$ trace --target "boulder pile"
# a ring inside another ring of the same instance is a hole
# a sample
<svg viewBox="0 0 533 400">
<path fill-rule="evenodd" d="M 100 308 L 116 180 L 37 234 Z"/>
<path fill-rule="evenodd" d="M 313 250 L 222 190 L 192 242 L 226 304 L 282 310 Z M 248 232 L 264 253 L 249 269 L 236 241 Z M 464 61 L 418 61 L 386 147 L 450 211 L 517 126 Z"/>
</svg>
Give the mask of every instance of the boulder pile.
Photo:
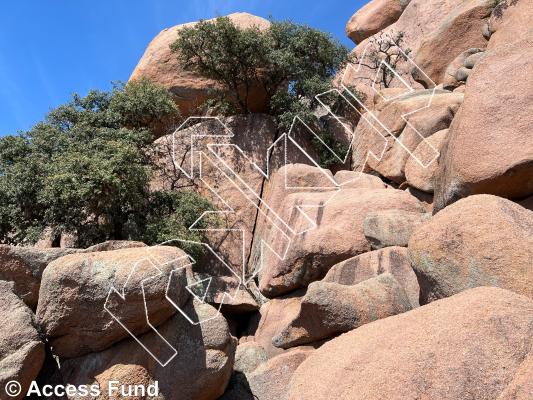
<svg viewBox="0 0 533 400">
<path fill-rule="evenodd" d="M 168 400 L 373 400 L 377 399 L 474 400 L 529 400 L 533 398 L 533 68 L 533 2 L 529 0 L 372 0 L 352 16 L 345 31 L 357 44 L 352 54 L 360 58 L 381 40 L 402 34 L 400 46 L 409 56 L 397 70 L 399 78 L 379 87 L 363 83 L 370 73 L 348 63 L 334 83 L 366 93 L 365 111 L 354 128 L 351 155 L 339 171 L 320 168 L 314 160 L 312 143 L 291 144 L 265 112 L 265 97 L 260 88 L 252 89 L 255 113 L 221 118 L 190 119 L 173 134 L 156 140 L 153 155 L 161 166 L 152 187 L 174 190 L 200 170 L 193 187 L 223 213 L 215 229 L 206 231 L 206 257 L 194 260 L 180 248 L 179 242 L 150 247 L 138 242 L 112 241 L 79 250 L 0 245 L 0 300 L 5 321 L 0 326 L 0 399 L 7 398 L 6 383 L 15 380 L 21 384 L 21 400 L 31 383 L 105 387 L 114 380 L 126 385 L 158 385 L 159 393 L 128 398 Z M 179 68 L 169 46 L 181 30 L 181 25 L 161 32 L 150 44 L 130 79 L 148 78 L 170 89 L 185 117 L 210 95 L 213 82 Z M 245 13 L 229 15 L 239 27 L 269 27 L 269 21 Z"/>
</svg>

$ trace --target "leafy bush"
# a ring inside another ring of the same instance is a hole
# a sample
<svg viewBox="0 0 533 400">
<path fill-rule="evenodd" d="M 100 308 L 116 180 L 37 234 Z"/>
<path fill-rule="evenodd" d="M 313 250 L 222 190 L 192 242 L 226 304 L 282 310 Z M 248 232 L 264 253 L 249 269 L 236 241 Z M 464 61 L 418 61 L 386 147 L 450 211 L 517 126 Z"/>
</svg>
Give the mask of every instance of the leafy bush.
<svg viewBox="0 0 533 400">
<path fill-rule="evenodd" d="M 227 17 L 221 17 L 211 21 L 202 21 L 193 26 L 182 29 L 178 38 L 171 46 L 182 67 L 218 82 L 222 88 L 215 100 L 210 100 L 208 106 L 223 114 L 250 112 L 252 89 L 262 90 L 267 96 L 269 113 L 276 117 L 280 129 L 289 130 L 295 117 L 298 116 L 307 124 L 326 137 L 327 132 L 322 132 L 317 118 L 314 114 L 318 106 L 315 96 L 330 89 L 333 77 L 348 59 L 348 49 L 336 41 L 328 34 L 309 27 L 288 22 L 271 22 L 269 29 L 261 30 L 256 27 L 241 30 Z"/>
<path fill-rule="evenodd" d="M 162 127 L 161 122 L 176 121 L 179 114 L 168 92 L 146 81 L 141 81 L 122 86 L 117 86 L 110 92 L 91 91 L 86 97 L 74 96 L 72 101 L 51 111 L 43 122 L 38 123 L 28 132 L 0 138 L 0 242 L 14 244 L 30 244 L 39 239 L 46 228 L 52 229 L 53 237 L 63 233 L 76 233 L 79 246 L 86 246 L 109 239 L 139 239 L 153 243 L 159 239 L 153 232 L 153 227 L 159 223 L 156 219 L 174 215 L 182 216 L 209 208 L 208 203 L 198 196 L 198 203 L 193 203 L 194 194 L 188 195 L 186 202 L 175 201 L 162 207 L 161 197 L 172 195 L 163 193 L 151 193 L 149 187 L 153 166 L 148 154 L 154 138 L 154 126 Z M 187 235 L 186 220 L 176 219 L 176 226 L 167 228 L 166 232 Z"/>
</svg>

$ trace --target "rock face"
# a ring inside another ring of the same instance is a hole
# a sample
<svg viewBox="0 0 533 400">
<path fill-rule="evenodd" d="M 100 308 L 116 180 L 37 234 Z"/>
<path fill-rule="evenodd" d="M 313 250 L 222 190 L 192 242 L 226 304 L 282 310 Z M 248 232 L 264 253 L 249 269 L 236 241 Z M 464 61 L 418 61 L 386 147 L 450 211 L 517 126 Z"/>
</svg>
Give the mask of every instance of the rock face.
<svg viewBox="0 0 533 400">
<path fill-rule="evenodd" d="M 356 44 L 361 42 L 365 39 L 380 31 L 395 22 L 400 16 L 410 0 L 372 0 L 356 12 L 349 21 L 346 27 L 346 33 Z"/>
<path fill-rule="evenodd" d="M 13 398 L 17 400 L 24 398 L 31 383 L 37 376 L 43 363 L 45 356 L 44 344 L 41 340 L 36 329 L 33 315 L 31 311 L 13 291 L 13 283 L 0 280 L 0 304 L 2 304 L 2 323 L 0 327 L 0 398 L 4 399 Z M 21 386 L 21 394 L 12 397 L 6 390 L 6 384 L 13 380 L 17 381 Z"/>
<path fill-rule="evenodd" d="M 429 147 L 424 144 L 423 145 L 419 145 L 413 154 L 407 161 L 405 167 L 405 175 L 407 183 L 412 187 L 429 193 L 433 193 L 434 187 L 434 178 L 438 165 L 438 160 L 436 160 L 428 166 L 424 166 L 417 162 L 416 159 L 421 160 L 427 159 L 431 156 Z M 448 133 L 448 128 L 435 133 L 428 138 L 427 139 L 427 143 L 434 149 L 440 153 L 446 137 Z"/>
<path fill-rule="evenodd" d="M 385 273 L 352 286 L 320 281 L 310 284 L 306 293 L 301 302 L 300 310 L 297 317 L 282 331 L 273 340 L 274 345 L 284 348 L 310 343 L 329 338 L 339 334 L 359 327 L 372 321 L 405 312 L 411 309 L 411 304 L 404 290 L 390 273 Z"/>
<path fill-rule="evenodd" d="M 330 341 L 317 350 L 297 369 L 292 378 L 288 396 L 290 400 L 312 399 L 316 400 L 329 399 L 349 400 L 378 399 L 399 400 L 421 398 L 432 400 L 462 400 L 466 397 L 474 399 L 496 399 L 512 380 L 530 349 L 533 332 L 533 301 L 526 297 L 498 288 L 476 288 L 403 314 L 377 321 L 359 328 Z"/>
<path fill-rule="evenodd" d="M 489 49 L 495 48 L 501 45 L 506 45 L 533 35 L 533 29 L 530 23 L 533 13 L 533 3 L 523 0 L 502 0 L 494 9 L 488 23 L 490 34 Z"/>
<path fill-rule="evenodd" d="M 183 305 L 188 297 L 188 292 L 185 288 L 185 269 L 180 268 L 186 266 L 185 253 L 178 248 L 162 246 L 147 248 L 135 248 L 102 252 L 68 255 L 56 260 L 48 265 L 43 274 L 37 310 L 37 319 L 47 336 L 55 354 L 64 357 L 75 357 L 89 352 L 100 351 L 129 336 L 127 330 L 112 317 L 111 313 L 134 334 L 140 334 L 151 330 L 146 319 L 146 313 L 151 324 L 155 326 L 160 325 L 178 310 L 167 300 L 166 295 L 179 306 Z M 115 288 L 118 293 L 110 293 L 111 288 Z"/>
<path fill-rule="evenodd" d="M 293 294 L 279 298 L 273 299 L 264 304 L 260 310 L 261 318 L 254 336 L 254 341 L 263 347 L 266 351 L 269 358 L 284 353 L 283 349 L 274 346 L 271 339 L 280 332 L 297 316 L 300 307 L 300 303 L 303 293 L 298 293 L 295 295 Z"/>
<path fill-rule="evenodd" d="M 352 155 L 352 165 L 354 170 L 372 170 L 393 181 L 400 184 L 405 181 L 405 165 L 412 154 L 418 149 L 418 153 L 426 157 L 418 160 L 424 165 L 428 165 L 437 158 L 439 154 L 437 150 L 428 146 L 428 142 L 423 140 L 440 131 L 449 127 L 457 111 L 463 100 L 462 94 L 443 91 L 421 90 L 401 96 L 382 104 L 380 111 L 373 112 L 379 123 L 372 117 L 363 118 L 358 125 L 354 134 L 356 143 Z"/>
<path fill-rule="evenodd" d="M 330 282 L 345 285 L 354 285 L 384 273 L 390 273 L 403 288 L 410 300 L 413 308 L 419 306 L 419 285 L 415 274 L 411 266 L 407 248 L 398 247 L 388 247 L 383 249 L 371 252 L 365 253 L 342 262 L 332 267 L 328 272 L 322 282 Z"/>
<path fill-rule="evenodd" d="M 37 303 L 42 274 L 46 266 L 54 260 L 65 255 L 76 252 L 76 250 L 54 248 L 46 249 L 40 249 L 28 247 L 20 247 L 5 245 L 0 245 L 0 280 L 10 281 L 14 282 L 14 291 L 29 307 L 35 310 Z"/>
<path fill-rule="evenodd" d="M 265 296 L 272 297 L 304 287 L 316 280 L 323 278 L 329 269 L 337 263 L 370 250 L 371 246 L 363 231 L 363 221 L 370 212 L 394 208 L 402 211 L 419 212 L 424 211 L 418 200 L 405 192 L 391 189 L 370 190 L 362 189 L 339 190 L 332 197 L 331 192 L 319 193 L 296 193 L 286 197 L 282 209 L 286 220 L 292 220 L 294 231 L 303 232 L 310 226 L 310 219 L 316 223 L 316 227 L 293 237 L 283 259 L 273 252 L 267 252 L 260 275 L 259 288 Z M 310 208 L 310 216 L 296 215 L 296 206 L 310 204 L 326 206 Z M 276 236 L 270 241 L 278 248 L 282 247 L 276 243 L 283 239 Z M 350 240 L 344 239 L 349 234 Z M 278 235 L 274 230 L 273 235 Z"/>
<path fill-rule="evenodd" d="M 267 361 L 268 357 L 266 352 L 261 345 L 253 341 L 249 341 L 238 345 L 235 354 L 234 371 L 245 373 L 249 373 L 256 369 L 259 365 Z"/>
<path fill-rule="evenodd" d="M 210 98 L 210 89 L 220 89 L 217 83 L 190 71 L 183 70 L 177 60 L 177 56 L 171 52 L 170 45 L 177 40 L 180 30 L 186 27 L 193 27 L 197 22 L 192 22 L 163 30 L 149 44 L 144 54 L 131 75 L 130 81 L 145 78 L 170 90 L 182 114 L 186 116 L 197 115 L 196 108 Z M 264 30 L 270 26 L 270 22 L 262 18 L 245 13 L 235 13 L 228 16 L 235 25 L 242 29 L 254 27 Z M 252 101 L 250 107 L 253 112 L 265 112 L 267 98 L 266 93 L 258 86 L 253 88 L 249 96 Z"/>
<path fill-rule="evenodd" d="M 488 44 L 482 33 L 482 29 L 494 6 L 494 0 L 467 0 L 456 6 L 440 23 L 436 30 L 425 36 L 415 54 L 414 63 L 436 84 L 443 83 L 445 70 L 455 57 L 470 48 L 484 48 Z M 432 83 L 418 76 L 416 78 L 425 85 L 431 87 Z"/>
<path fill-rule="evenodd" d="M 401 246 L 406 247 L 413 231 L 429 217 L 427 214 L 417 213 L 391 209 L 369 213 L 364 220 L 364 232 L 365 236 L 370 242 L 373 250 L 391 246 Z"/>
<path fill-rule="evenodd" d="M 150 384 L 158 381 L 161 400 L 180 400 L 184 399 L 199 400 L 213 400 L 222 395 L 231 376 L 236 342 L 230 335 L 228 325 L 220 315 L 199 325 L 192 325 L 181 314 L 177 314 L 158 328 L 159 333 L 167 340 L 176 351 L 175 357 L 164 367 L 157 363 L 154 358 L 132 339 L 125 340 L 102 352 L 89 354 L 85 356 L 64 361 L 61 365 L 61 379 L 65 384 L 86 385 L 99 384 L 101 388 L 107 388 L 110 380 L 119 381 L 119 385 Z M 140 337 L 141 342 L 150 349 L 158 357 L 164 354 L 168 355 L 168 350 L 156 333 L 148 333 Z M 190 301 L 186 306 L 188 311 L 207 317 L 216 315 L 216 310 L 211 306 Z"/>
<path fill-rule="evenodd" d="M 396 71 L 408 85 L 415 89 L 423 86 L 414 80 L 422 81 L 426 87 L 434 87 L 442 83 L 443 73 L 451 62 L 464 51 L 470 48 L 486 46 L 481 32 L 484 21 L 482 17 L 483 11 L 488 7 L 487 14 L 490 14 L 490 6 L 495 3 L 490 0 L 411 0 L 397 21 L 376 34 L 360 42 L 352 52 L 361 57 L 369 44 L 371 46 L 367 50 L 375 46 L 375 42 L 383 38 L 387 39 L 392 38 L 399 33 L 403 33 L 402 50 L 410 50 L 410 58 L 417 57 L 416 62 L 402 62 L 397 65 Z M 376 71 L 366 68 L 359 69 L 355 66 L 350 66 L 339 74 L 345 85 L 354 87 L 369 95 L 373 95 L 373 90 L 368 90 L 368 83 L 367 78 L 374 79 Z M 422 65 L 422 70 L 429 69 L 435 85 L 428 85 L 424 78 L 414 64 Z M 390 86 L 405 89 L 405 85 L 398 79 L 394 79 Z"/>
<path fill-rule="evenodd" d="M 107 251 L 139 247 L 147 247 L 143 242 L 136 241 L 120 240 L 110 240 L 91 246 L 84 250 L 84 252 L 92 252 Z"/>
<path fill-rule="evenodd" d="M 195 190 L 209 200 L 217 210 L 225 211 L 217 225 L 211 224 L 210 228 L 229 229 L 233 231 L 206 231 L 207 242 L 214 250 L 232 268 L 233 274 L 225 268 L 217 265 L 217 260 L 210 260 L 203 265 L 195 265 L 195 271 L 221 277 L 235 277 L 235 274 L 242 275 L 245 263 L 248 259 L 257 216 L 257 210 L 265 179 L 264 175 L 251 162 L 255 162 L 260 168 L 266 169 L 266 155 L 269 148 L 276 139 L 277 131 L 273 118 L 263 114 L 233 116 L 221 119 L 209 119 L 197 124 L 188 126 L 172 135 L 165 136 L 156 141 L 158 158 L 158 164 L 165 170 L 160 176 L 154 177 L 153 187 L 168 190 L 178 190 L 182 187 L 191 190 Z M 189 180 L 185 173 L 194 177 Z M 183 171 L 176 169 L 177 163 Z M 215 143 L 219 146 L 207 146 Z M 228 167 L 238 175 L 229 171 Z"/>
<path fill-rule="evenodd" d="M 477 195 L 463 199 L 441 211 L 415 231 L 409 242 L 409 251 L 413 267 L 420 283 L 421 295 L 421 303 L 425 303 L 455 294 L 467 289 L 479 286 L 498 286 L 533 298 L 533 277 L 531 270 L 533 263 L 533 212 L 505 199 L 488 195 Z"/>
<path fill-rule="evenodd" d="M 531 378 L 533 375 L 533 353 L 531 350 L 526 358 L 522 363 L 511 382 L 501 394 L 498 398 L 498 400 L 526 400 L 530 398 L 533 393 L 533 381 Z"/>
<path fill-rule="evenodd" d="M 486 52 L 469 77 L 465 95 L 465 102 L 451 126 L 444 145 L 435 180 L 435 209 L 439 210 L 463 197 L 475 194 L 487 193 L 513 199 L 520 199 L 533 194 L 533 137 L 532 133 L 533 119 L 533 83 L 530 77 L 533 70 L 533 35 L 506 45 L 502 45 Z"/>
<path fill-rule="evenodd" d="M 277 356 L 260 365 L 257 369 L 247 376 L 247 379 L 254 399 L 261 400 L 287 400 L 287 388 L 294 372 L 307 357 L 312 354 L 313 350 L 305 349 L 294 349 L 289 352 Z"/>
</svg>

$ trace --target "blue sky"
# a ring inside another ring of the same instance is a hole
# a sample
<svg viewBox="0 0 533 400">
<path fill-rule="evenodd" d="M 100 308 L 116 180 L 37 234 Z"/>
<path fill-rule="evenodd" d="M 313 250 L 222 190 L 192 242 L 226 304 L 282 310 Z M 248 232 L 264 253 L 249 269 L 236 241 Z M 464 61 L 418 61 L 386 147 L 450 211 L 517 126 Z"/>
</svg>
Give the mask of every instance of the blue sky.
<svg viewBox="0 0 533 400">
<path fill-rule="evenodd" d="M 57 0 L 15 0 L 2 2 L 0 16 L 0 136 L 28 129 L 36 122 L 44 117 L 49 109 L 69 100 L 73 91 L 84 95 L 90 88 L 109 89 L 111 81 L 121 80 L 126 81 L 150 40 L 164 28 L 186 22 L 242 11 L 265 17 L 272 15 L 275 19 L 289 19 L 330 32 L 345 44 L 352 48 L 353 44 L 344 34 L 345 24 L 353 13 L 368 0 L 329 0 L 325 1 L 293 0 Z"/>
</svg>

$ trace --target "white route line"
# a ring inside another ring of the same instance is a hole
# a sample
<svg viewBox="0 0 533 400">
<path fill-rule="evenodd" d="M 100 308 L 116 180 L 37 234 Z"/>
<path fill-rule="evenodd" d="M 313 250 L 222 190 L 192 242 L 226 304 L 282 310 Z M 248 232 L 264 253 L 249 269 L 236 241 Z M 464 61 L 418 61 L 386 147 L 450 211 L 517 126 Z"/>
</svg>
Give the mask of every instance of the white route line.
<svg viewBox="0 0 533 400">
<path fill-rule="evenodd" d="M 426 165 L 416 157 L 345 84 L 345 79 L 348 72 L 360 72 L 370 44 L 364 50 L 357 70 L 350 63 L 345 70 L 341 82 L 341 88 L 358 103 L 358 107 L 337 89 L 331 89 L 316 96 L 316 100 L 334 118 L 339 122 L 350 135 L 350 146 L 346 154 L 339 155 L 323 141 L 321 137 L 300 118 L 296 115 L 289 131 L 283 134 L 268 147 L 265 161 L 266 171 L 247 156 L 240 146 L 232 143 L 216 143 L 221 139 L 229 139 L 235 136 L 231 129 L 218 117 L 190 117 L 179 126 L 172 135 L 172 162 L 188 179 L 195 180 L 195 170 L 198 169 L 198 178 L 226 208 L 225 210 L 205 211 L 188 229 L 192 231 L 240 232 L 242 240 L 241 249 L 243 263 L 241 271 L 237 272 L 220 257 L 208 244 L 174 238 L 157 246 L 181 242 L 204 246 L 225 266 L 237 280 L 238 285 L 232 294 L 225 291 L 214 316 L 200 320 L 193 320 L 169 295 L 170 285 L 174 274 L 181 269 L 192 267 L 196 262 L 191 256 L 187 256 L 190 262 L 171 271 L 168 279 L 165 297 L 191 324 L 198 325 L 217 317 L 226 299 L 234 299 L 241 288 L 255 278 L 262 268 L 265 254 L 268 251 L 280 260 L 284 260 L 287 255 L 294 237 L 316 228 L 316 222 L 304 209 L 314 209 L 325 207 L 344 187 L 360 178 L 363 168 L 355 178 L 339 184 L 333 177 L 320 167 L 319 163 L 295 140 L 294 133 L 296 124 L 300 124 L 319 140 L 338 161 L 345 164 L 354 144 L 355 136 L 351 128 L 342 121 L 321 98 L 326 95 L 336 93 L 341 97 L 382 137 L 384 144 L 381 154 L 377 155 L 369 149 L 366 156 L 365 166 L 370 155 L 380 162 L 385 152 L 389 139 L 378 130 L 374 124 L 378 125 L 417 161 L 425 169 L 439 156 L 438 152 L 409 121 L 408 117 L 431 106 L 436 89 L 436 85 L 408 56 L 398 45 L 398 50 L 402 53 L 406 60 L 433 84 L 431 95 L 426 105 L 416 110 L 401 115 L 407 126 L 415 131 L 429 147 L 435 151 L 435 156 Z M 317 204 L 300 204 L 293 207 L 310 223 L 306 229 L 298 231 L 276 211 L 226 161 L 218 150 L 230 148 L 236 151 L 266 179 L 271 179 L 269 156 L 277 146 L 283 145 L 284 155 L 284 166 L 289 165 L 287 148 L 289 144 L 295 146 L 315 167 L 319 168 L 332 185 L 325 187 L 294 187 L 289 185 L 287 168 L 284 168 L 284 190 L 316 191 L 331 194 Z M 150 324 L 144 289 L 144 283 L 162 274 L 154 257 L 148 257 L 135 264 L 121 292 L 112 287 L 109 292 L 104 308 L 163 368 L 177 355 L 177 350 Z M 245 229 L 203 228 L 196 227 L 210 215 L 231 214 L 236 213 L 235 208 L 213 187 L 209 183 L 203 172 L 202 165 L 204 161 L 210 163 L 215 172 L 221 173 L 257 210 L 270 224 L 269 229 L 277 230 L 276 239 L 282 236 L 283 251 L 276 251 L 267 239 L 260 238 L 259 248 L 260 268 L 253 272 L 250 277 L 246 279 Z M 125 289 L 138 264 L 148 260 L 158 273 L 141 281 L 146 320 L 151 329 L 173 350 L 171 358 L 161 361 L 106 306 L 112 293 L 118 294 L 122 300 L 126 302 Z M 219 125 L 226 134 L 194 134 L 194 125 L 190 127 L 193 131 L 190 135 L 190 171 L 185 170 L 176 158 L 178 145 L 176 141 L 177 134 L 194 121 L 198 122 L 212 121 Z M 186 284 L 185 289 L 199 301 L 205 303 L 214 276 Z M 375 86 L 381 68 L 388 68 L 410 93 L 415 91 L 390 65 L 382 61 L 371 86 L 373 91 L 386 100 L 392 100 L 405 94 L 398 95 L 390 99 L 385 99 Z M 208 285 L 201 299 L 191 288 L 207 281 Z M 196 150 L 196 141 L 203 138 L 211 138 L 212 142 L 204 144 L 208 152 Z M 195 158 L 199 160 L 195 169 Z"/>
</svg>

